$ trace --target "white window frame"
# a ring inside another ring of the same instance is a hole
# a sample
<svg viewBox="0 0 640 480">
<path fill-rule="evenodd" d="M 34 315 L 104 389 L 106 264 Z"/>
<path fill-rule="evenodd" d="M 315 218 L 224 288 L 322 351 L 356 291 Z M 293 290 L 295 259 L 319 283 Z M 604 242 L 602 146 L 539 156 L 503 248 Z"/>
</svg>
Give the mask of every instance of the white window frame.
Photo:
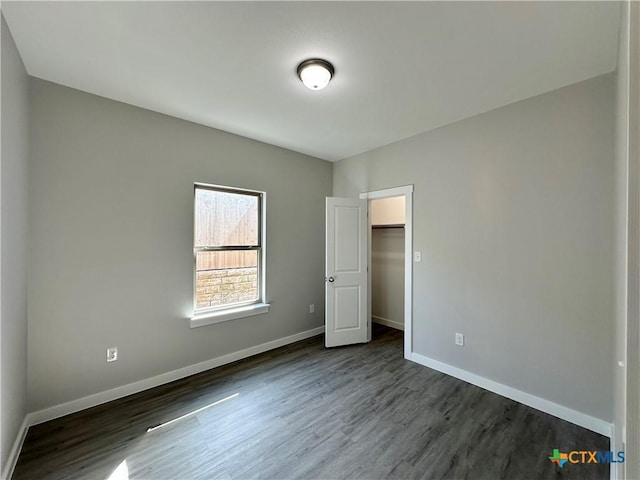
<svg viewBox="0 0 640 480">
<path fill-rule="evenodd" d="M 223 322 L 235 319 L 267 313 L 270 305 L 265 301 L 266 297 L 266 192 L 232 187 L 195 182 L 193 190 L 193 243 L 193 314 L 189 321 L 191 328 Z M 196 247 L 195 242 L 196 220 L 196 193 L 199 189 L 203 189 L 235 194 L 256 196 L 258 200 L 258 245 L 246 247 L 241 246 L 205 247 Z M 258 292 L 259 296 L 257 300 L 213 307 L 202 309 L 197 309 L 196 288 L 196 258 L 198 252 L 207 251 L 239 251 L 237 250 L 258 251 Z"/>
</svg>

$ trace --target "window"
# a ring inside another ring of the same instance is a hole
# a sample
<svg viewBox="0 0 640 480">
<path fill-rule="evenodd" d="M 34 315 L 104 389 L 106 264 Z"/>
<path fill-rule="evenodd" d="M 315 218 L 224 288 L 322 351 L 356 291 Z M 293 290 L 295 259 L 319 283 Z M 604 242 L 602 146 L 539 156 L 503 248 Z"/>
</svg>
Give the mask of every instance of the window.
<svg viewBox="0 0 640 480">
<path fill-rule="evenodd" d="M 194 318 L 192 318 L 192 326 L 222 321 L 268 311 L 257 307 L 264 307 L 264 270 L 263 213 L 264 193 L 254 191 L 200 184 L 195 184 L 194 245 L 195 276 L 194 289 Z M 215 317 L 219 319 L 193 325 L 193 321 L 198 317 Z"/>
</svg>

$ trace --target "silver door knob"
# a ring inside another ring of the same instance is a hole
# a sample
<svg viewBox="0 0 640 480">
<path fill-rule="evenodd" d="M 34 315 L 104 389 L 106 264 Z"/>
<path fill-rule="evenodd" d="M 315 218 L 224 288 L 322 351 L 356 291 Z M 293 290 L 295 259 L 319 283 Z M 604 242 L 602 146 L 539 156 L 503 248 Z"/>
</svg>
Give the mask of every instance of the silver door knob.
<svg viewBox="0 0 640 480">
<path fill-rule="evenodd" d="M 329 282 L 333 283 L 335 280 L 335 278 L 331 276 L 329 277 L 328 278 L 328 282 Z"/>
</svg>

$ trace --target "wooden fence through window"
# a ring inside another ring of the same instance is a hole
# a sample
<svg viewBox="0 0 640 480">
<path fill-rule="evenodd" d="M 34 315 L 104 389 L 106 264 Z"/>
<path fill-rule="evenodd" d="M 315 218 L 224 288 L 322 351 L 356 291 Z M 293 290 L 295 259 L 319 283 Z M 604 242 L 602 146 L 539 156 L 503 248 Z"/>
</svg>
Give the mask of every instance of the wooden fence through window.
<svg viewBox="0 0 640 480">
<path fill-rule="evenodd" d="M 196 271 L 242 268 L 253 267 L 257 267 L 257 259 L 258 251 L 227 251 L 205 252 L 198 252 L 196 259 Z"/>
</svg>

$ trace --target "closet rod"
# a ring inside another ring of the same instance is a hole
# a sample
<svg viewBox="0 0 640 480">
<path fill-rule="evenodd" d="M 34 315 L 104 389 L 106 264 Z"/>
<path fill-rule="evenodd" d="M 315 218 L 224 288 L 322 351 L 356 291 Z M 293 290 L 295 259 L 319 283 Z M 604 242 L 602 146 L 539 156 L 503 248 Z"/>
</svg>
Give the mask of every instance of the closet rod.
<svg viewBox="0 0 640 480">
<path fill-rule="evenodd" d="M 387 225 L 372 225 L 372 229 L 378 229 L 397 228 L 405 228 L 405 225 L 403 224 L 391 224 Z"/>
</svg>

